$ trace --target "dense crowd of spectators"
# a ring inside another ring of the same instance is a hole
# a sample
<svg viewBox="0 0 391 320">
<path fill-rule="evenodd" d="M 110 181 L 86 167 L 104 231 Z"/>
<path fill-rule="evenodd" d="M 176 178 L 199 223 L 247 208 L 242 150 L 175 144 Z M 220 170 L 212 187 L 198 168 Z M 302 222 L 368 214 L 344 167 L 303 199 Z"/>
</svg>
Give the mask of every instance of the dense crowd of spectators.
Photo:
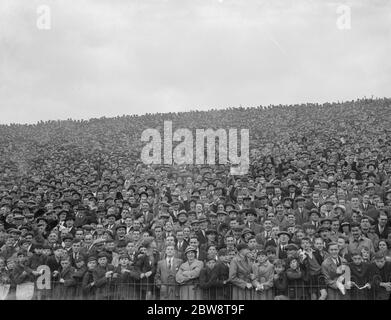
<svg viewBox="0 0 391 320">
<path fill-rule="evenodd" d="M 391 290 L 391 135 L 391 99 L 363 99 L 350 102 L 232 109 L 94 119 L 87 121 L 51 121 L 28 125 L 9 125 L 0 127 L 0 299 L 229 299 L 389 299 Z M 164 120 L 172 120 L 174 128 L 245 128 L 250 130 L 250 169 L 247 175 L 230 175 L 230 165 L 145 165 L 140 161 L 141 133 L 146 128 L 162 129 Z"/>
</svg>

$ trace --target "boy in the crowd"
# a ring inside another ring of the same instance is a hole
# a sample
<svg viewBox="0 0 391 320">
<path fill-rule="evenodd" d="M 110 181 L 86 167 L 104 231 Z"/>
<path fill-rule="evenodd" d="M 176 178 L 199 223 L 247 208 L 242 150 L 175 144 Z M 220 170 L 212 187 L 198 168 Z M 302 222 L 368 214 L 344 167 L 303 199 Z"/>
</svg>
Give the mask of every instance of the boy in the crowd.
<svg viewBox="0 0 391 320">
<path fill-rule="evenodd" d="M 387 300 L 390 298 L 391 288 L 391 262 L 386 261 L 385 256 L 383 252 L 377 252 L 374 256 L 374 261 L 371 265 L 371 276 L 373 280 L 374 300 Z"/>
<path fill-rule="evenodd" d="M 351 253 L 352 260 L 353 261 L 349 263 L 349 267 L 351 272 L 351 279 L 352 285 L 350 293 L 351 295 L 351 300 L 368 300 L 371 287 L 370 282 L 371 282 L 370 277 L 370 267 L 369 263 L 365 262 L 364 261 L 360 251 L 356 250 Z"/>
<path fill-rule="evenodd" d="M 115 294 L 113 298 L 117 300 L 134 300 L 136 295 L 136 283 L 140 278 L 140 272 L 131 262 L 127 254 L 122 254 L 119 258 L 119 265 L 114 269 L 113 278 L 114 286 L 114 290 Z"/>
<path fill-rule="evenodd" d="M 96 293 L 96 298 L 99 300 L 109 300 L 111 297 L 111 286 L 112 278 L 114 271 L 114 267 L 108 263 L 108 258 L 105 252 L 101 252 L 98 256 L 98 264 L 93 273 L 95 286 L 97 288 Z"/>
<path fill-rule="evenodd" d="M 95 270 L 97 267 L 97 260 L 95 256 L 90 256 L 87 261 L 87 269 L 84 275 L 83 274 L 82 285 L 83 299 L 89 299 L 94 300 L 96 295 L 96 288 L 94 278 L 94 274 Z"/>
<path fill-rule="evenodd" d="M 274 288 L 275 300 L 287 300 L 288 298 L 288 281 L 285 270 L 285 261 L 283 260 L 278 259 L 273 262 L 274 267 L 273 286 Z"/>
</svg>

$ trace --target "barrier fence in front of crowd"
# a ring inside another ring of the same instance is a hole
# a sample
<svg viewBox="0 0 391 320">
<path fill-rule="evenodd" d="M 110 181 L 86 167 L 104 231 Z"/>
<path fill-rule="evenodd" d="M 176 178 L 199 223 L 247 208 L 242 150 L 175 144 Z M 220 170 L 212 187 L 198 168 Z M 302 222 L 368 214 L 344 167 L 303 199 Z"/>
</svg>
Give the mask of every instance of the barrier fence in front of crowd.
<svg viewBox="0 0 391 320">
<path fill-rule="evenodd" d="M 52 282 L 49 289 L 38 289 L 34 282 L 24 283 L 13 288 L 8 285 L 0 285 L 0 300 L 315 300 L 322 298 L 331 299 L 330 287 L 326 286 L 323 278 L 319 277 L 316 283 L 305 283 L 289 284 L 286 289 L 282 291 L 275 287 L 263 290 L 241 288 L 229 283 L 222 285 L 202 286 L 197 282 L 181 285 L 176 283 L 162 284 L 143 282 L 123 282 L 108 280 L 104 284 L 85 286 L 81 284 Z M 385 289 L 379 287 L 380 278 L 375 277 L 369 281 L 371 288 L 352 277 L 351 286 L 344 294 L 338 289 L 333 289 L 339 293 L 339 299 L 356 300 L 382 300 L 390 298 Z M 322 290 L 328 293 L 328 297 L 322 297 Z M 391 274 L 389 279 L 391 283 Z"/>
</svg>

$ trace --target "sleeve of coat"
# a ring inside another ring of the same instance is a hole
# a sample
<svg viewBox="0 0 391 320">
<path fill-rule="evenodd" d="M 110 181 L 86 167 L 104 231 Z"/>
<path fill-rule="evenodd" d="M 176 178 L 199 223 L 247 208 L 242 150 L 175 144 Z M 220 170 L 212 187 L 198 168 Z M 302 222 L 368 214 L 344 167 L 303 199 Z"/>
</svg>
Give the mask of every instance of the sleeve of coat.
<svg viewBox="0 0 391 320">
<path fill-rule="evenodd" d="M 195 267 L 192 268 L 189 273 L 189 278 L 192 279 L 198 278 L 202 269 L 204 265 L 205 264 L 201 261 L 198 261 L 200 262 L 196 264 Z"/>
<path fill-rule="evenodd" d="M 259 274 L 259 269 L 257 264 L 253 264 L 252 269 L 252 285 L 256 287 L 261 284 L 258 280 Z"/>
<path fill-rule="evenodd" d="M 95 272 L 93 272 L 93 277 L 95 284 L 96 287 L 100 287 L 106 284 L 107 283 L 107 279 L 105 275 L 105 274 L 100 275 L 99 273 Z"/>
<path fill-rule="evenodd" d="M 326 284 L 327 285 L 334 289 L 337 289 L 336 282 L 336 280 L 331 279 L 329 265 L 328 267 L 327 263 L 323 262 L 321 267 L 322 273 L 323 274 L 325 278 L 325 282 Z"/>
<path fill-rule="evenodd" d="M 157 268 L 155 276 L 155 284 L 159 286 L 160 284 L 161 286 L 161 265 L 162 265 L 160 261 L 159 261 L 157 265 Z"/>
<path fill-rule="evenodd" d="M 269 289 L 273 287 L 274 268 L 273 266 L 272 266 L 270 266 L 267 271 L 266 276 L 265 274 L 266 282 L 263 283 L 265 289 Z"/>
<path fill-rule="evenodd" d="M 181 265 L 177 273 L 176 274 L 176 281 L 180 284 L 184 283 L 185 281 L 189 280 L 189 277 L 183 274 L 183 273 L 185 270 L 185 263 Z"/>
<path fill-rule="evenodd" d="M 211 279 L 208 279 L 206 269 L 202 269 L 199 276 L 199 282 L 200 288 L 205 289 L 206 289 L 210 288 L 211 284 Z"/>
<path fill-rule="evenodd" d="M 229 272 L 229 279 L 231 283 L 244 289 L 246 287 L 247 283 L 247 282 L 237 277 L 238 267 L 238 266 L 235 260 L 232 260 L 230 265 Z"/>
</svg>

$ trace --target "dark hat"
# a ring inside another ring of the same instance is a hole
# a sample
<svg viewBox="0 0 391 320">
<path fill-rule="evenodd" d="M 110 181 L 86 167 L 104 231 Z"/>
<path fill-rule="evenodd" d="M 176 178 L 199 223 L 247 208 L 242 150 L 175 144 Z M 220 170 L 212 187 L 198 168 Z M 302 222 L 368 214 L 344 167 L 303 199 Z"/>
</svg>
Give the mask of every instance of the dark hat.
<svg viewBox="0 0 391 320">
<path fill-rule="evenodd" d="M 63 241 L 68 239 L 69 240 L 73 240 L 74 238 L 72 234 L 71 233 L 67 233 L 66 236 L 65 234 L 63 238 L 62 236 L 62 239 Z"/>
<path fill-rule="evenodd" d="M 222 256 L 226 256 L 228 254 L 228 250 L 226 248 L 222 248 L 218 251 L 218 255 L 219 257 Z"/>
<path fill-rule="evenodd" d="M 289 232 L 285 231 L 279 231 L 277 234 L 278 238 L 280 235 L 286 234 L 284 235 L 287 235 L 290 239 L 291 235 Z"/>
<path fill-rule="evenodd" d="M 310 216 L 312 213 L 316 213 L 320 218 L 320 214 L 318 210 L 318 209 L 314 208 L 310 210 Z"/>
<path fill-rule="evenodd" d="M 122 229 L 121 228 L 126 230 L 127 226 L 126 228 L 126 225 L 122 224 L 120 224 L 116 226 L 115 229 L 117 233 L 118 229 Z"/>
<path fill-rule="evenodd" d="M 21 231 L 17 229 L 13 228 L 9 228 L 11 229 L 7 229 L 7 233 L 11 234 L 12 233 L 21 234 Z"/>
<path fill-rule="evenodd" d="M 218 210 L 216 214 L 219 215 L 227 215 L 227 212 L 223 211 L 220 210 L 219 212 Z M 237 213 L 237 210 L 230 210 L 232 211 L 236 211 Z"/>
<path fill-rule="evenodd" d="M 255 216 L 257 216 L 257 211 L 256 213 L 255 209 L 246 209 L 245 212 L 245 216 L 246 216 L 250 214 L 251 214 Z"/>
<path fill-rule="evenodd" d="M 295 198 L 295 202 L 304 201 L 307 199 L 303 198 L 305 197 L 299 196 Z"/>
<path fill-rule="evenodd" d="M 186 210 L 180 210 L 177 216 L 180 217 L 178 216 L 185 214 L 183 215 L 188 216 L 188 214 Z"/>
<path fill-rule="evenodd" d="M 320 233 L 324 231 L 331 231 L 331 228 L 329 227 L 325 227 L 323 226 L 318 229 L 318 233 Z"/>
<path fill-rule="evenodd" d="M 351 225 L 349 221 L 343 221 L 340 226 L 342 227 L 345 226 L 349 226 L 350 228 L 350 224 Z"/>
<path fill-rule="evenodd" d="M 93 255 L 91 256 L 89 256 L 87 260 L 87 262 L 94 261 L 98 260 L 97 259 L 97 257 Z"/>
<path fill-rule="evenodd" d="M 285 250 L 295 250 L 295 251 L 299 250 L 299 248 L 296 244 L 292 243 L 288 244 L 285 248 Z"/>
<path fill-rule="evenodd" d="M 188 246 L 185 251 L 185 255 L 189 252 L 195 252 L 196 254 L 197 250 L 195 247 L 189 246 Z"/>
<path fill-rule="evenodd" d="M 322 218 L 320 221 L 321 225 L 322 224 L 327 221 L 331 223 L 332 221 L 332 219 L 325 217 L 326 218 Z"/>
<path fill-rule="evenodd" d="M 237 250 L 240 251 L 244 249 L 248 249 L 249 248 L 247 244 L 243 243 L 239 243 L 237 246 Z"/>
<path fill-rule="evenodd" d="M 334 201 L 329 198 L 328 198 L 324 201 L 324 205 L 325 204 L 329 203 L 334 204 Z"/>
<path fill-rule="evenodd" d="M 244 235 L 249 233 L 253 235 L 255 235 L 254 231 L 249 228 L 244 228 L 242 232 L 242 235 L 240 236 L 244 237 Z"/>
<path fill-rule="evenodd" d="M 68 214 L 65 219 L 65 221 L 70 220 L 75 220 L 75 218 L 73 214 Z"/>
<path fill-rule="evenodd" d="M 107 253 L 103 251 L 99 253 L 97 257 L 99 258 L 97 259 L 104 257 L 108 258 Z"/>
<path fill-rule="evenodd" d="M 206 235 L 211 234 L 215 234 L 217 237 L 218 233 L 215 229 L 209 229 L 205 231 L 205 233 Z"/>
</svg>

